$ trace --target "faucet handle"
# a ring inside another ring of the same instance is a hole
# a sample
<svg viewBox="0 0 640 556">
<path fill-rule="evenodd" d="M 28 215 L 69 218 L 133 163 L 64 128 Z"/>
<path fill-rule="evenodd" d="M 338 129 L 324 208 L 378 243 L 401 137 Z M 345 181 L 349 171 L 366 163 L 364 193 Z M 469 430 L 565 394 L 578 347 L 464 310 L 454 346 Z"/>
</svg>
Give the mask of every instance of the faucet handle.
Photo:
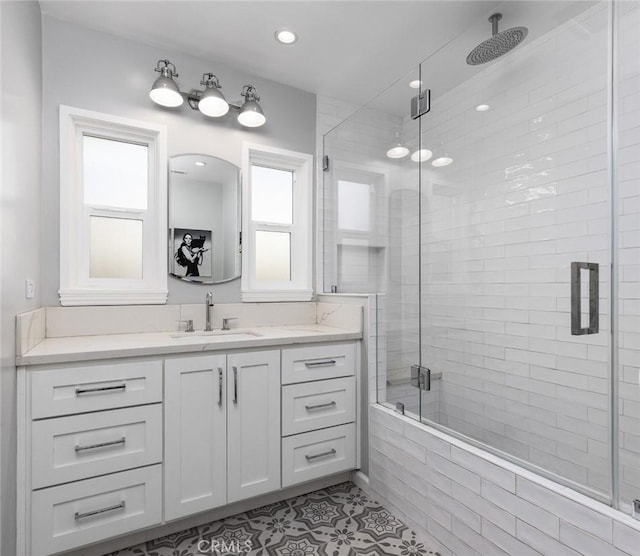
<svg viewBox="0 0 640 556">
<path fill-rule="evenodd" d="M 230 330 L 229 322 L 233 320 L 237 320 L 237 318 L 235 317 L 228 317 L 222 319 L 222 330 Z"/>
<path fill-rule="evenodd" d="M 185 332 L 194 332 L 193 321 L 193 319 L 188 319 L 184 320 L 180 320 L 179 322 L 184 323 L 186 324 L 185 328 Z"/>
</svg>

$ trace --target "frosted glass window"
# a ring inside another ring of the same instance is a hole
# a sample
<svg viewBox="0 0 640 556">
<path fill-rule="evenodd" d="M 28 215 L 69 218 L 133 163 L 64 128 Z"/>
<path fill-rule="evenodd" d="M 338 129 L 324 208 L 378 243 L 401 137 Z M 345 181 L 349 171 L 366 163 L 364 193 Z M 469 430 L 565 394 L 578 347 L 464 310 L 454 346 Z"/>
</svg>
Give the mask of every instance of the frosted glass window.
<svg viewBox="0 0 640 556">
<path fill-rule="evenodd" d="M 293 172 L 288 170 L 282 170 L 252 165 L 252 186 L 251 190 L 252 200 L 251 216 L 253 221 L 268 222 L 278 224 L 293 224 Z"/>
<path fill-rule="evenodd" d="M 143 145 L 83 135 L 83 169 L 84 203 L 93 206 L 97 206 L 139 210 L 147 210 L 148 172 L 148 147 Z"/>
<path fill-rule="evenodd" d="M 291 248 L 291 234 L 287 232 L 256 231 L 256 253 L 255 272 L 257 281 L 287 282 L 291 280 L 291 266 L 290 262 Z"/>
<path fill-rule="evenodd" d="M 92 216 L 90 220 L 90 266 L 89 270 L 91 278 L 142 279 L 143 225 L 142 220 Z"/>
<path fill-rule="evenodd" d="M 370 230 L 370 207 L 371 185 L 367 184 L 339 180 L 338 183 L 338 225 L 339 229 L 367 232 Z"/>
</svg>

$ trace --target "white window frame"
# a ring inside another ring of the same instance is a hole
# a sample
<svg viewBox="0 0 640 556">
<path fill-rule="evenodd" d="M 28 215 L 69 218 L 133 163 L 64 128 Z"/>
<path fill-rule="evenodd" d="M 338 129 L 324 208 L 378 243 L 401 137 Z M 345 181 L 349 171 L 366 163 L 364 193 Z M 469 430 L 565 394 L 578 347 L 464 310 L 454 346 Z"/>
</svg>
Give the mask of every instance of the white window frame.
<svg viewBox="0 0 640 556">
<path fill-rule="evenodd" d="M 242 298 L 243 302 L 274 301 L 309 301 L 313 298 L 312 272 L 313 250 L 312 234 L 313 226 L 313 156 L 309 154 L 245 142 L 242 149 L 243 191 L 243 233 L 242 266 L 243 270 L 241 282 Z M 285 226 L 253 221 L 251 211 L 252 201 L 251 166 L 254 164 L 293 172 L 293 223 Z M 255 241 L 256 231 L 285 231 L 291 233 L 291 280 L 287 282 L 262 282 L 256 279 L 256 248 Z"/>
<path fill-rule="evenodd" d="M 60 105 L 60 301 L 63 306 L 95 305 L 164 304 L 167 300 L 167 282 L 168 264 L 166 255 L 167 229 L 167 137 L 166 126 Z M 146 211 L 85 205 L 83 199 L 83 138 L 84 134 L 102 138 L 142 144 L 148 146 L 148 202 Z M 89 229 L 91 216 L 101 216 L 137 219 L 143 222 L 143 270 L 141 279 L 91 278 L 89 272 Z"/>
</svg>

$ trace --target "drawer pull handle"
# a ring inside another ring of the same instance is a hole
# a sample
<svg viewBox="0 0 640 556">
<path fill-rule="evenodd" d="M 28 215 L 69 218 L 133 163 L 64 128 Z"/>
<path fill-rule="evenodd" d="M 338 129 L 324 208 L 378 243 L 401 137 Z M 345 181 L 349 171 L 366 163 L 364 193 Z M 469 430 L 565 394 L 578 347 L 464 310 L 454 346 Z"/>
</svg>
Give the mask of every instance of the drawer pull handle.
<svg viewBox="0 0 640 556">
<path fill-rule="evenodd" d="M 317 454 L 313 455 L 305 455 L 305 458 L 309 461 L 322 457 L 336 454 L 336 450 L 335 449 L 331 449 L 331 450 Z"/>
<path fill-rule="evenodd" d="M 218 368 L 218 377 L 219 381 L 218 390 L 218 405 L 222 407 L 223 387 L 223 370 L 222 368 Z"/>
<path fill-rule="evenodd" d="M 236 404 L 238 403 L 238 371 L 236 366 L 233 366 L 234 386 L 234 396 L 233 403 Z"/>
<path fill-rule="evenodd" d="M 126 390 L 126 383 L 118 385 L 92 388 L 76 388 L 75 392 L 76 396 L 84 394 L 97 393 L 109 393 Z"/>
<path fill-rule="evenodd" d="M 313 405 L 305 405 L 305 410 L 309 411 L 317 409 L 326 408 L 336 406 L 336 402 L 335 401 L 331 401 L 331 402 Z"/>
<path fill-rule="evenodd" d="M 74 517 L 75 520 L 79 520 L 85 518 L 93 516 L 112 511 L 124 509 L 125 507 L 125 501 L 123 501 L 119 504 L 100 509 L 83 513 L 75 512 Z"/>
<path fill-rule="evenodd" d="M 305 366 L 308 368 L 318 367 L 323 366 L 335 366 L 336 364 L 336 360 L 322 360 L 324 361 L 319 361 L 305 362 Z"/>
<path fill-rule="evenodd" d="M 75 451 L 78 452 L 95 449 L 113 446 L 122 444 L 123 446 L 126 442 L 126 438 L 122 437 L 121 439 L 117 440 L 100 443 L 93 444 L 84 446 L 76 445 L 75 447 Z"/>
</svg>

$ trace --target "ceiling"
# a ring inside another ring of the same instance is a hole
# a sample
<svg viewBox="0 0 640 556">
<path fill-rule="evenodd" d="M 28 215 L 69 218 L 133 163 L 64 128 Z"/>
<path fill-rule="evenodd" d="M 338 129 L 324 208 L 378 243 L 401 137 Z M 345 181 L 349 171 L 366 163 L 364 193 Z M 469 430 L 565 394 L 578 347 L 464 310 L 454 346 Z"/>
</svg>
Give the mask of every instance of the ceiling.
<svg viewBox="0 0 640 556">
<path fill-rule="evenodd" d="M 436 49 L 478 19 L 482 19 L 500 2 L 471 0 L 409 1 L 347 1 L 315 0 L 274 1 L 216 0 L 200 1 L 40 0 L 42 12 L 53 17 L 112 33 L 154 46 L 163 46 L 225 63 L 239 70 L 307 91 L 345 100 L 360 105 L 387 87 Z M 284 27 L 296 31 L 300 38 L 294 45 L 280 45 L 274 38 L 274 31 Z"/>
<path fill-rule="evenodd" d="M 490 36 L 491 26 L 487 19 L 495 10 L 503 13 L 500 29 L 521 25 L 529 27 L 529 40 L 565 19 L 572 5 L 589 5 L 585 2 L 557 2 L 522 0 L 411 0 L 349 0 L 281 1 L 259 0 L 179 0 L 146 1 L 116 0 L 39 0 L 44 14 L 95 29 L 106 31 L 150 45 L 174 49 L 227 64 L 242 71 L 320 95 L 325 95 L 359 105 L 366 103 L 448 43 L 459 45 L 458 63 L 453 63 L 448 56 L 433 56 L 439 59 L 438 80 L 452 79 L 448 74 L 471 69 L 463 63 L 466 52 Z M 299 39 L 294 45 L 281 45 L 274 40 L 274 32 L 283 27 L 299 33 Z"/>
</svg>

